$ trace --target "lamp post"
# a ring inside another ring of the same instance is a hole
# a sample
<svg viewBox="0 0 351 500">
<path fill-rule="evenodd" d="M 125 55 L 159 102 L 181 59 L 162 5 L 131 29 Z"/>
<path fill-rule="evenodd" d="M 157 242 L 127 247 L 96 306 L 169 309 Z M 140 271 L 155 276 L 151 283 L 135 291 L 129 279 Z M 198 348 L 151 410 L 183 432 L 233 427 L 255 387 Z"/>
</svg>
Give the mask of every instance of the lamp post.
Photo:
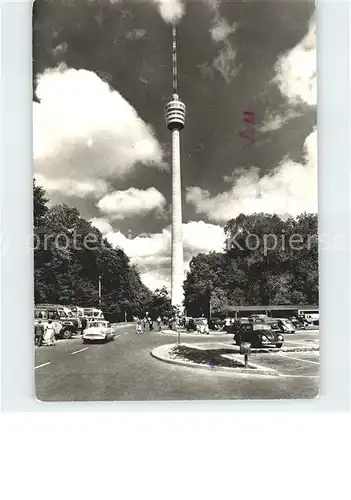
<svg viewBox="0 0 351 500">
<path fill-rule="evenodd" d="M 100 311 L 102 308 L 102 285 L 101 280 L 102 278 L 100 274 L 99 273 L 98 283 L 98 287 L 99 301 L 99 305 Z"/>
</svg>

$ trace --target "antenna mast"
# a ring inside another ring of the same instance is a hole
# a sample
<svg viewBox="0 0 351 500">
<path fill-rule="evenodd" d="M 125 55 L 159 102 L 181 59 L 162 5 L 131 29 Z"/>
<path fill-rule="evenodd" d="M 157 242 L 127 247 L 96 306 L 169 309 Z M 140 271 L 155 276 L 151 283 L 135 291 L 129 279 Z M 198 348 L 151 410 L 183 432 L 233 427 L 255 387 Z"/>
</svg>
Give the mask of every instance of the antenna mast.
<svg viewBox="0 0 351 500">
<path fill-rule="evenodd" d="M 178 94 L 177 70 L 177 48 L 176 31 L 176 27 L 174 26 L 172 30 L 172 37 L 173 41 L 172 46 L 172 62 L 173 82 L 173 94 Z"/>
</svg>

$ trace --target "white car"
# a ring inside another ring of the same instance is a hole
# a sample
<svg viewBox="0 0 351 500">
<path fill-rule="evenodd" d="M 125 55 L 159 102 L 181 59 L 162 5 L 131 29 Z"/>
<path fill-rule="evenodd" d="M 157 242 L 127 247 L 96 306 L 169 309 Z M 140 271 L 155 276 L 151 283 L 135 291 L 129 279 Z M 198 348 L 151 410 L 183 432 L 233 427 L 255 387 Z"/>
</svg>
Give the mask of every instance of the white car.
<svg viewBox="0 0 351 500">
<path fill-rule="evenodd" d="M 113 339 L 115 335 L 112 330 L 111 325 L 108 321 L 100 320 L 98 321 L 94 321 L 90 322 L 88 328 L 85 329 L 82 338 L 84 343 L 92 342 L 95 341 L 106 342 Z"/>
<path fill-rule="evenodd" d="M 197 318 L 196 320 L 195 318 L 196 330 L 196 331 L 202 334 L 209 334 L 209 332 L 208 323 L 206 318 Z"/>
</svg>

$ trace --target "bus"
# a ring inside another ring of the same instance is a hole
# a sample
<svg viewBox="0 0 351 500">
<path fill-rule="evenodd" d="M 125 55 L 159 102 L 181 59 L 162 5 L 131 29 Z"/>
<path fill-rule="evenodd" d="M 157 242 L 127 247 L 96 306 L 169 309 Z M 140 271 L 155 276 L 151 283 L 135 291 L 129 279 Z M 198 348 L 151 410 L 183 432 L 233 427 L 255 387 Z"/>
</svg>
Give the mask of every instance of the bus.
<svg viewBox="0 0 351 500">
<path fill-rule="evenodd" d="M 91 307 L 92 308 L 84 308 L 84 314 L 85 318 L 89 321 L 93 319 L 96 320 L 105 320 L 102 310 L 100 309 L 95 308 Z"/>
<path fill-rule="evenodd" d="M 37 304 L 34 308 L 34 323 L 36 324 L 40 318 L 44 326 L 47 325 L 48 320 L 51 320 L 53 324 L 55 332 L 55 336 L 58 337 L 67 339 L 72 337 L 72 335 L 77 333 L 80 327 L 79 322 L 74 316 L 71 310 L 66 306 L 51 304 Z"/>
<path fill-rule="evenodd" d="M 298 316 L 302 316 L 311 324 L 319 321 L 319 311 L 317 310 L 309 310 L 301 309 L 303 310 L 298 310 Z"/>
</svg>

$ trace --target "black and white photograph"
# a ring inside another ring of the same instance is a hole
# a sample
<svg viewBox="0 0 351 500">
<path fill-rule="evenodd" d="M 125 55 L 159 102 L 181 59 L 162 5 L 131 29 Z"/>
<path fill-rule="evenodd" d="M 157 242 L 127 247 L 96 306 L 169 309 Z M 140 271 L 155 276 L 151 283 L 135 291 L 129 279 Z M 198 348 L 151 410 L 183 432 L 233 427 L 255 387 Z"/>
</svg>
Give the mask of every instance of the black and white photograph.
<svg viewBox="0 0 351 500">
<path fill-rule="evenodd" d="M 306 0 L 37 0 L 33 1 L 33 244 L 34 262 L 33 347 L 35 351 L 35 395 L 40 402 L 259 400 L 313 399 L 320 396 L 318 246 L 328 249 L 337 244 L 318 232 L 316 2 Z"/>
</svg>

